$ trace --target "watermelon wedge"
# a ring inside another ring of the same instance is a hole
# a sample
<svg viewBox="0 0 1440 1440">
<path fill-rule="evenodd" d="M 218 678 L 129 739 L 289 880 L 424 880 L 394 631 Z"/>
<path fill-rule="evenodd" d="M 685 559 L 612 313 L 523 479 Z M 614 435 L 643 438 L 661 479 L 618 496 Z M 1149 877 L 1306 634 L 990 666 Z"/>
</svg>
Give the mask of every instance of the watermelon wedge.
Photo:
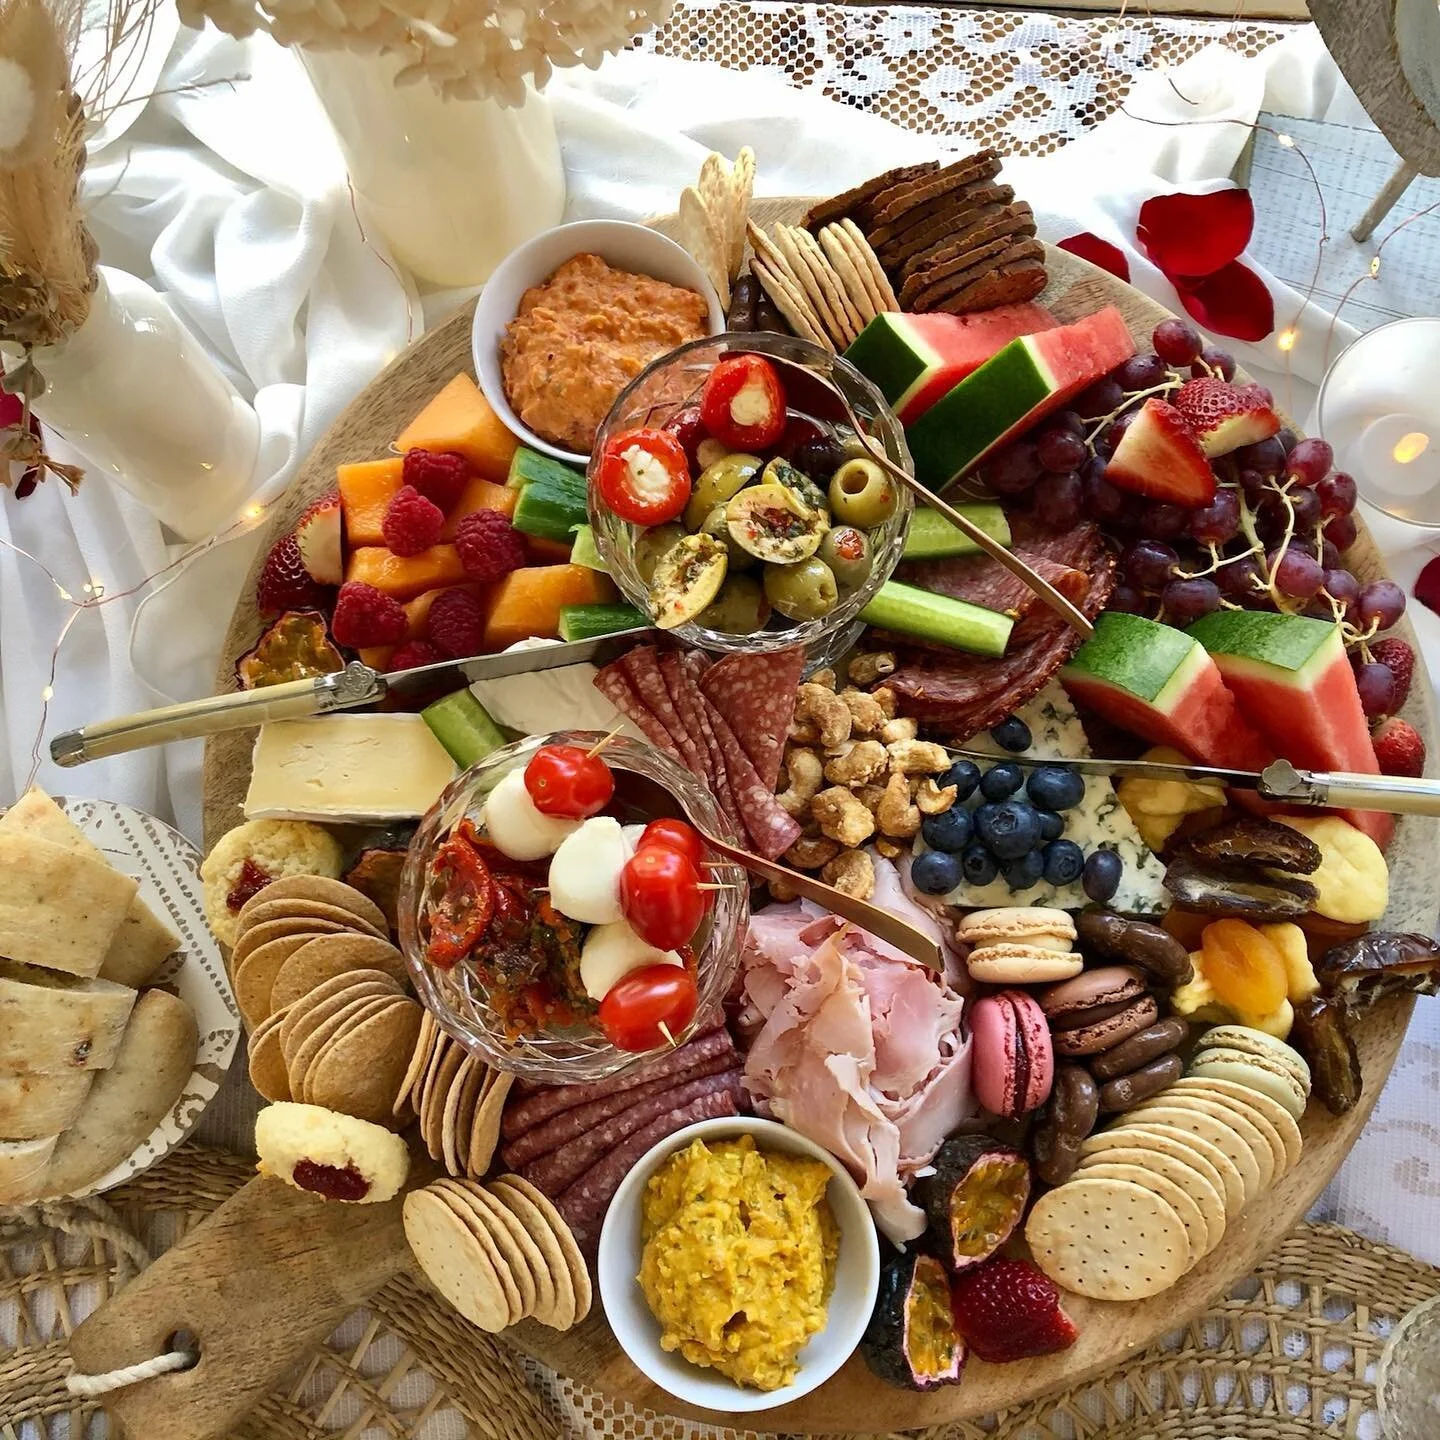
<svg viewBox="0 0 1440 1440">
<path fill-rule="evenodd" d="M 1227 688 L 1215 662 L 1195 639 L 1180 631 L 1141 616 L 1119 612 L 1105 612 L 1095 621 L 1095 635 L 1081 646 L 1059 675 L 1070 695 L 1114 723 L 1154 744 L 1172 746 L 1201 764 L 1259 771 L 1276 758 L 1274 753 L 1238 709 L 1236 699 Z"/>
<path fill-rule="evenodd" d="M 1032 303 L 1020 303 L 960 316 L 939 312 L 918 314 L 882 313 L 869 323 L 843 355 L 876 385 L 904 424 L 911 424 L 959 383 L 1016 338 L 1056 328 L 1059 323 L 1045 307 Z"/>
<path fill-rule="evenodd" d="M 1210 654 L 1243 713 L 1276 750 L 1301 768 L 1377 775 L 1380 771 L 1339 626 L 1316 618 L 1262 611 L 1218 611 L 1193 624 L 1186 633 Z M 1394 817 L 1381 811 L 1344 811 L 1345 817 L 1384 848 L 1393 834 Z"/>
<path fill-rule="evenodd" d="M 1125 319 L 1115 306 L 1108 306 L 1082 320 L 1012 341 L 927 409 L 917 422 L 906 427 L 917 479 L 937 492 L 1014 436 L 1028 428 L 1136 353 Z"/>
</svg>

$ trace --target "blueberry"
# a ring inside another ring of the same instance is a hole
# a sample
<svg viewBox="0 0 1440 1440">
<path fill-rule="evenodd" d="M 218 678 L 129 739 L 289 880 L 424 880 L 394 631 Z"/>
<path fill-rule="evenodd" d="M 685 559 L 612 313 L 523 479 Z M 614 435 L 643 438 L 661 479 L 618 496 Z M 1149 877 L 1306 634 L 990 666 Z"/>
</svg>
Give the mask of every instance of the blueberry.
<svg viewBox="0 0 1440 1440">
<path fill-rule="evenodd" d="M 1004 762 L 993 766 L 984 774 L 979 787 L 981 795 L 988 801 L 999 802 L 1008 799 L 1020 790 L 1024 780 L 1023 772 L 1019 766 L 1011 762 Z"/>
<path fill-rule="evenodd" d="M 998 804 L 991 802 L 979 804 L 971 813 L 972 820 L 976 834 L 982 843 L 989 844 L 985 839 L 985 827 L 999 808 Z"/>
<path fill-rule="evenodd" d="M 972 833 L 972 823 L 970 814 L 963 806 L 953 805 L 949 810 L 937 815 L 928 816 L 922 821 L 921 832 L 926 844 L 933 849 L 955 854 L 963 851 L 970 842 Z"/>
<path fill-rule="evenodd" d="M 973 794 L 980 782 L 981 772 L 979 768 L 973 761 L 962 759 L 955 762 L 937 781 L 939 788 L 945 788 L 954 784 L 957 790 L 956 803 L 965 801 Z"/>
<path fill-rule="evenodd" d="M 1027 784 L 1027 793 L 1034 804 L 1056 811 L 1064 811 L 1080 803 L 1085 793 L 1085 782 L 1083 776 L 1075 772 L 1059 766 L 1043 766 L 1032 769 Z"/>
<path fill-rule="evenodd" d="M 979 837 L 1000 861 L 1017 859 L 1035 847 L 1040 837 L 1039 815 L 1034 808 L 1025 802 L 1009 800 L 995 806 L 992 812 L 987 814 L 983 805 L 976 814 L 976 826 Z"/>
<path fill-rule="evenodd" d="M 978 887 L 987 885 L 994 881 L 999 872 L 999 867 L 995 859 L 981 843 L 974 843 L 965 850 L 961 862 L 965 880 L 972 885 Z"/>
<path fill-rule="evenodd" d="M 1028 725 L 1017 716 L 1011 715 L 989 731 L 992 740 L 1003 749 L 1012 753 L 1019 754 L 1029 749 L 1032 743 L 1032 736 Z"/>
<path fill-rule="evenodd" d="M 1013 891 L 1025 890 L 1037 883 L 1042 877 L 1044 870 L 1044 863 L 1040 850 L 1031 850 L 1015 858 L 1007 860 L 1002 869 L 1003 876 L 1008 887 Z"/>
<path fill-rule="evenodd" d="M 1075 842 L 1064 839 L 1056 839 L 1045 845 L 1042 853 L 1044 877 L 1048 883 L 1057 886 L 1069 885 L 1079 878 L 1085 865 L 1085 858 L 1082 850 Z"/>
<path fill-rule="evenodd" d="M 1040 808 L 1037 812 L 1039 819 L 1041 840 L 1047 842 L 1057 839 L 1064 832 L 1065 822 L 1063 817 L 1051 810 Z"/>
<path fill-rule="evenodd" d="M 956 856 L 940 850 L 927 850 L 914 858 L 910 873 L 914 886 L 923 893 L 931 895 L 943 895 L 954 889 L 962 879 L 961 863 Z"/>
<path fill-rule="evenodd" d="M 1088 898 L 1102 905 L 1112 899 L 1117 890 L 1123 874 L 1123 861 L 1117 852 L 1109 848 L 1102 848 L 1093 851 L 1085 862 L 1083 874 L 1083 889 Z"/>
</svg>

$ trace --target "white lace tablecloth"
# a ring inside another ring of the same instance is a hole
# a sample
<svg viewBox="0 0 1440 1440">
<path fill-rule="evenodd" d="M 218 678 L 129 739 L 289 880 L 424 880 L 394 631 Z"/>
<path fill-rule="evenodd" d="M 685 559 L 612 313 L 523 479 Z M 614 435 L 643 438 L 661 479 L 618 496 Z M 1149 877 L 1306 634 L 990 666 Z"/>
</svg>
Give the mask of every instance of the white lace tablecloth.
<svg viewBox="0 0 1440 1440">
<path fill-rule="evenodd" d="M 1252 121 L 1259 110 L 1367 123 L 1310 28 L 1289 31 L 1221 22 L 1053 16 L 896 6 L 876 9 L 719 0 L 679 8 L 662 30 L 594 72 L 560 76 L 550 87 L 570 185 L 568 216 L 642 216 L 671 209 L 707 149 L 757 148 L 760 194 L 830 193 L 894 163 L 987 142 L 1013 154 L 1006 175 L 1035 206 L 1045 239 L 1092 229 L 1129 249 L 1134 283 L 1173 307 L 1174 292 L 1130 244 L 1138 205 L 1152 193 L 1224 183 Z M 418 296 L 357 227 L 337 150 L 296 62 L 272 45 L 180 31 L 151 103 L 93 156 L 85 184 L 103 260 L 152 281 L 257 406 L 263 426 L 255 499 L 272 500 L 330 421 L 419 325 L 445 315 L 464 296 Z M 140 507 L 94 477 L 71 499 L 52 483 L 24 502 L 0 490 L 0 538 L 38 558 L 73 597 L 97 581 L 114 600 L 75 619 L 52 670 L 53 647 L 72 611 L 36 564 L 0 548 L 0 800 L 24 787 L 47 732 L 210 690 L 222 636 L 254 544 L 242 537 L 169 572 L 158 585 L 142 583 L 180 556 Z M 1440 1003 L 1425 999 L 1374 1117 L 1318 1212 L 1440 1262 L 1440 1131 L 1433 1116 L 1440 1085 Z M 199 744 L 194 742 L 64 772 L 40 763 L 37 778 L 52 791 L 109 796 L 144 808 L 200 836 Z M 1279 315 L 1298 315 L 1299 340 L 1282 375 L 1274 347 L 1231 347 L 1304 417 L 1325 364 L 1329 318 L 1274 281 Z M 1371 516 L 1397 577 L 1408 587 L 1429 552 L 1422 535 Z M 1440 620 L 1422 610 L 1416 615 L 1431 670 L 1440 675 Z M 237 1144 L 218 1114 L 202 1134 Z M 1331 216 L 1337 245 L 1351 218 Z"/>
</svg>

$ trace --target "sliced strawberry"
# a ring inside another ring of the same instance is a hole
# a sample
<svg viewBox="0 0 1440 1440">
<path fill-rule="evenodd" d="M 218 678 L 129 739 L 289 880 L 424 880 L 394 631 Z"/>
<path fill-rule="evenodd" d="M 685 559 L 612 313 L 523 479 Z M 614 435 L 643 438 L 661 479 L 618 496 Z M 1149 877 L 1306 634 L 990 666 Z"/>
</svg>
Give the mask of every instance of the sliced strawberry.
<svg viewBox="0 0 1440 1440">
<path fill-rule="evenodd" d="M 1265 392 L 1255 385 L 1237 386 L 1218 378 L 1206 376 L 1187 381 L 1173 397 L 1173 404 L 1185 418 L 1207 457 L 1214 458 L 1275 435 L 1282 424 Z"/>
<path fill-rule="evenodd" d="M 1426 756 L 1425 742 L 1411 724 L 1398 717 L 1390 717 L 1382 722 L 1372 735 L 1376 758 L 1381 772 L 1386 775 L 1417 778 L 1423 775 Z"/>
<path fill-rule="evenodd" d="M 1105 477 L 1121 489 L 1192 508 L 1205 506 L 1215 497 L 1216 483 L 1213 470 L 1181 411 L 1155 397 L 1147 399 L 1123 435 L 1106 467 Z"/>
<path fill-rule="evenodd" d="M 343 581 L 342 510 L 339 492 L 330 492 L 313 502 L 300 519 L 294 532 L 302 562 L 312 579 L 322 585 L 338 585 Z"/>
<path fill-rule="evenodd" d="M 289 610 L 323 609 L 329 604 L 330 592 L 315 581 L 303 563 L 295 535 L 291 532 L 277 541 L 268 554 L 256 587 L 256 606 L 261 615 L 274 615 Z"/>
<path fill-rule="evenodd" d="M 952 1311 L 957 1328 L 976 1356 L 999 1364 L 1067 1349 L 1078 1338 L 1078 1330 L 1060 1305 L 1058 1287 L 1030 1261 L 1002 1257 L 961 1273 L 952 1284 Z"/>
<path fill-rule="evenodd" d="M 1395 695 L 1392 705 L 1397 710 L 1403 706 L 1410 692 L 1416 660 L 1414 649 L 1404 640 L 1393 635 L 1370 643 L 1371 659 L 1390 669 L 1395 681 Z"/>
</svg>

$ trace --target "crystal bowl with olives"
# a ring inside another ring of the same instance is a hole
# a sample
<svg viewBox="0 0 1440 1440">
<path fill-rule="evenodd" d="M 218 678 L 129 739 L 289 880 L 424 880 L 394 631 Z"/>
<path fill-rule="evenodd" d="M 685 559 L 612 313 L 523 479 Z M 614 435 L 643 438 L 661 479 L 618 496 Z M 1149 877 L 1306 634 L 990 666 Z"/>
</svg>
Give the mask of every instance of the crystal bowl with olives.
<svg viewBox="0 0 1440 1440">
<path fill-rule="evenodd" d="M 902 425 L 873 385 L 847 361 L 799 338 L 754 332 L 692 341 L 652 363 L 623 391 L 600 430 L 589 466 L 589 514 L 597 550 L 628 600 L 686 643 L 716 651 L 768 651 L 799 644 L 815 651 L 853 622 L 897 566 L 913 506 L 912 494 L 867 453 L 846 412 L 846 404 L 870 442 L 908 473 L 912 469 Z"/>
</svg>

